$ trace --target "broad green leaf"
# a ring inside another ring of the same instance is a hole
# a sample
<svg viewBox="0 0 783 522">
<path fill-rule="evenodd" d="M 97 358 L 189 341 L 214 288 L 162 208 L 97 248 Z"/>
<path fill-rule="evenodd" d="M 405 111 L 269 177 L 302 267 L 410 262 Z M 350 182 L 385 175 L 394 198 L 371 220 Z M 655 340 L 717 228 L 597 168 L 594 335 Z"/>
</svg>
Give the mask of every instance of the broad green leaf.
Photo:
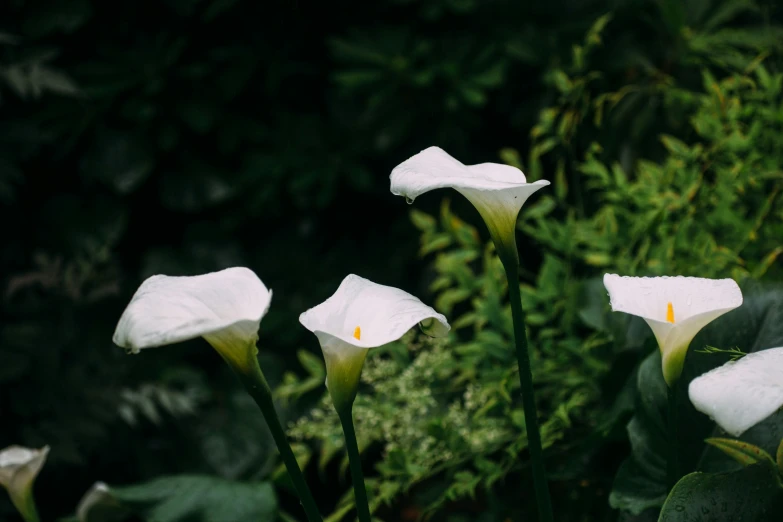
<svg viewBox="0 0 783 522">
<path fill-rule="evenodd" d="M 205 522 L 221 520 L 240 522 L 256 522 L 264 520 L 273 520 L 277 512 L 277 501 L 274 490 L 269 483 L 249 483 L 233 482 L 217 477 L 194 475 L 176 475 L 156 479 L 136 485 L 109 488 L 107 495 L 88 510 L 86 517 L 88 522 L 104 522 L 122 520 L 122 512 L 129 513 L 149 522 Z"/>
<path fill-rule="evenodd" d="M 662 509 L 659 522 L 691 522 L 724 521 L 764 522 L 783 519 L 783 493 L 775 467 L 769 462 L 760 462 L 736 471 L 725 473 L 692 473 L 682 478 L 671 491 Z"/>
<path fill-rule="evenodd" d="M 646 470 L 642 469 L 635 459 L 629 457 L 621 465 L 618 471 L 609 500 L 610 504 L 613 508 L 629 512 L 634 515 L 638 515 L 651 508 L 656 508 L 662 505 L 666 499 L 665 476 L 649 476 Z"/>
<path fill-rule="evenodd" d="M 268 483 L 260 483 L 252 484 L 227 481 L 216 477 L 190 475 L 183 475 L 156 479 L 140 485 L 112 488 L 112 492 L 118 500 L 143 517 L 160 522 L 187 520 L 222 520 L 242 521 L 269 520 L 277 511 L 277 502 L 273 487 Z"/>
</svg>

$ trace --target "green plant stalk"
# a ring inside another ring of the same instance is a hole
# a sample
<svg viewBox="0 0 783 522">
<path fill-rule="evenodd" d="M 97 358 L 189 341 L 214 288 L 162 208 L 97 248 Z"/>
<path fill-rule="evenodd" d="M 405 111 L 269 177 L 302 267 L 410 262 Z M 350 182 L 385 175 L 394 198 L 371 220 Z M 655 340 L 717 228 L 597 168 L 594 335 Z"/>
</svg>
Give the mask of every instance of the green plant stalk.
<svg viewBox="0 0 783 522">
<path fill-rule="evenodd" d="M 538 508 L 540 522 L 553 522 L 553 514 L 544 463 L 543 452 L 538 421 L 525 326 L 525 315 L 522 306 L 519 285 L 519 278 L 518 257 L 513 256 L 501 256 L 501 260 L 504 266 L 508 282 L 510 301 L 514 326 L 514 333 L 525 419 L 534 485 Z"/>
<path fill-rule="evenodd" d="M 25 518 L 25 522 L 40 522 L 40 519 L 37 510 L 33 503 L 33 506 L 31 510 L 27 515 Z"/>
<path fill-rule="evenodd" d="M 12 502 L 15 506 L 26 522 L 40 522 L 40 519 L 37 510 L 32 491 L 32 484 L 28 491 L 20 497 L 11 495 Z"/>
<path fill-rule="evenodd" d="M 249 359 L 241 368 L 226 359 L 230 366 L 261 410 L 267 423 L 307 517 L 310 522 L 321 522 L 322 518 L 311 492 L 300 469 L 294 454 L 289 444 L 284 430 L 281 424 L 274 405 L 270 388 L 260 367 L 254 350 L 249 350 Z"/>
<path fill-rule="evenodd" d="M 668 403 L 667 407 L 668 411 L 668 419 L 669 453 L 667 463 L 667 476 L 669 489 L 673 488 L 680 477 L 679 462 L 678 433 L 677 394 L 677 383 L 667 388 Z"/>
<path fill-rule="evenodd" d="M 355 497 L 355 501 L 359 522 L 371 522 L 371 516 L 364 481 L 360 455 L 353 422 L 352 411 L 352 407 L 350 404 L 337 410 L 342 426 L 348 455 Z"/>
</svg>

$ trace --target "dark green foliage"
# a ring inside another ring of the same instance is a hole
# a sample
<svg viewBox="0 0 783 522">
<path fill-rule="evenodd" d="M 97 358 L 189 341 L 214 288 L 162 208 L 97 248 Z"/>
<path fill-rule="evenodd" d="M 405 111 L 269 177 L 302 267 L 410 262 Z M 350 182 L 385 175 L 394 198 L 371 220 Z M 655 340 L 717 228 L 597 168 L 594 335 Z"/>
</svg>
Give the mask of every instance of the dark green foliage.
<svg viewBox="0 0 783 522">
<path fill-rule="evenodd" d="M 550 460 L 558 521 L 611 519 L 607 499 L 616 467 L 629 451 L 624 426 L 633 408 L 637 366 L 652 346 L 644 323 L 608 314 L 602 272 L 781 279 L 783 254 L 781 12 L 778 2 L 733 0 L 557 0 L 549 2 L 426 1 L 252 2 L 248 0 L 170 0 L 149 3 L 11 0 L 0 5 L 0 374 L 0 444 L 52 445 L 51 457 L 36 486 L 44 519 L 72 512 L 79 497 L 97 479 L 118 486 L 174 473 L 207 473 L 245 482 L 274 477 L 282 508 L 300 517 L 259 414 L 206 343 L 198 341 L 128 357 L 110 342 L 115 323 L 136 286 L 151 273 L 192 274 L 238 265 L 250 266 L 275 291 L 271 311 L 262 324 L 259 344 L 264 372 L 288 401 L 283 417 L 296 420 L 292 432 L 308 441 L 296 448 L 323 509 L 347 516 L 351 502 L 334 456 L 341 455 L 334 417 L 318 402 L 324 379 L 315 340 L 295 321 L 299 313 L 328 296 L 350 272 L 412 291 L 448 315 L 457 332 L 453 344 L 426 346 L 411 338 L 372 355 L 357 404 L 371 488 L 386 520 L 410 520 L 425 512 L 442 521 L 518 519 L 528 507 L 525 446 L 502 276 L 477 215 L 455 192 L 420 197 L 415 212 L 387 191 L 391 167 L 429 145 L 441 146 L 465 162 L 502 161 L 523 167 L 529 179 L 548 178 L 554 184 L 530 200 L 520 221 L 521 287 L 528 315 L 543 435 Z M 0 495 L 0 518 L 11 518 L 11 507 Z M 453 202 L 433 218 L 446 195 Z M 423 397 L 399 395 L 403 385 Z M 420 234 L 422 262 L 414 261 Z"/>
<path fill-rule="evenodd" d="M 492 248 L 479 240 L 477 230 L 456 217 L 444 203 L 439 220 L 414 210 L 414 221 L 423 228 L 422 251 L 438 251 L 432 288 L 436 293 L 435 306 L 448 313 L 458 336 L 450 342 L 424 343 L 412 336 L 370 354 L 362 376 L 367 388 L 359 393 L 354 408 L 361 447 L 378 447 L 384 457 L 377 467 L 379 478 L 371 483 L 373 505 L 384 517 L 384 506 L 393 505 L 418 485 L 423 485 L 409 509 L 425 514 L 457 512 L 465 508 L 450 504 L 469 497 L 478 503 L 470 512 L 479 513 L 488 508 L 481 498 L 489 492 L 507 497 L 510 484 L 518 485 L 519 477 L 507 477 L 523 463 L 520 459 L 527 445 L 522 405 L 518 399 L 519 383 L 512 344 L 512 326 L 503 269 Z M 578 301 L 555 293 L 563 266 L 549 261 L 538 286 L 552 292 L 546 295 L 527 285 L 522 287 L 528 311 L 532 309 L 530 339 L 540 352 L 531 361 L 537 385 L 543 443 L 559 461 L 553 469 L 569 486 L 579 482 L 574 469 L 564 469 L 564 462 L 575 458 L 572 442 L 563 440 L 570 428 L 582 438 L 605 422 L 603 414 L 590 419 L 590 408 L 596 406 L 600 391 L 597 380 L 608 370 L 600 357 L 607 344 L 606 335 L 592 335 L 579 352 L 577 340 L 557 332 L 583 331 L 577 315 Z M 320 462 L 323 469 L 342 447 L 339 426 L 329 400 L 324 398 L 318 408 L 291 428 L 292 436 L 320 441 Z M 494 517 L 505 517 L 528 512 L 533 493 L 525 502 L 495 506 Z M 344 519 L 354 498 L 348 491 L 335 512 L 335 521 Z M 292 382 L 279 391 L 297 391 Z"/>
<path fill-rule="evenodd" d="M 538 243 L 535 249 L 525 240 L 520 244 L 524 264 L 531 268 L 522 285 L 531 343 L 540 355 L 533 362 L 543 420 L 545 445 L 565 450 L 571 441 L 586 441 L 575 452 L 550 450 L 552 474 L 559 476 L 565 490 L 574 490 L 573 476 L 601 478 L 590 466 L 573 468 L 572 459 L 596 456 L 595 438 L 611 434 L 632 407 L 635 392 L 622 385 L 628 375 L 611 371 L 608 360 L 629 372 L 629 353 L 650 345 L 650 330 L 640 321 L 607 315 L 605 289 L 591 277 L 608 270 L 628 274 L 681 274 L 714 277 L 780 277 L 781 205 L 776 203 L 781 186 L 779 146 L 766 147 L 767 138 L 746 141 L 757 154 L 728 146 L 737 136 L 741 141 L 763 113 L 770 116 L 772 129 L 780 124 L 781 93 L 763 66 L 747 61 L 748 71 L 726 73 L 725 79 L 715 80 L 707 69 L 702 69 L 703 83 L 672 85 L 660 94 L 662 101 L 676 107 L 687 127 L 674 127 L 660 138 L 661 148 L 641 149 L 661 159 L 606 165 L 600 158 L 612 153 L 593 143 L 570 164 L 566 153 L 558 162 L 552 196 L 543 191 L 524 208 L 519 228 Z M 380 443 L 384 457 L 377 468 L 376 505 L 380 510 L 413 487 L 416 509 L 427 514 L 451 502 L 455 511 L 462 509 L 457 499 L 470 498 L 499 518 L 516 513 L 502 503 L 497 507 L 477 493 L 506 498 L 510 489 L 497 481 L 519 465 L 513 422 L 521 417 L 512 375 L 494 373 L 510 364 L 510 322 L 497 259 L 476 239 L 480 231 L 467 226 L 444 206 L 439 221 L 414 209 L 411 220 L 422 231 L 421 255 L 436 253 L 431 289 L 436 293 L 435 306 L 450 316 L 460 339 L 446 351 L 436 346 L 407 361 L 419 351 L 414 343 L 406 357 L 382 358 L 383 379 L 377 380 L 372 357 L 366 375 L 370 397 L 359 395 L 357 418 L 373 419 L 362 430 L 369 446 Z M 666 425 L 658 416 L 654 435 L 637 420 L 630 424 L 631 446 L 648 448 L 643 465 L 628 463 L 616 480 L 617 491 L 642 492 L 632 503 L 613 501 L 615 507 L 637 511 L 662 504 L 666 496 L 664 450 L 659 446 Z M 757 330 L 775 309 L 778 291 L 748 301 L 741 313 L 751 318 L 724 326 L 738 341 L 761 350 L 783 342 Z M 570 103 L 565 96 L 556 108 L 544 110 L 532 135 L 540 141 L 530 153 L 533 177 L 539 160 L 553 154 L 555 142 L 542 139 L 550 130 L 567 149 L 583 129 L 550 123 Z M 339 441 L 335 419 L 327 403 L 300 422 L 291 433 L 323 442 L 322 458 L 331 458 Z M 456 410 L 463 416 L 464 434 L 501 433 L 506 422 L 511 439 L 499 445 L 510 450 L 500 454 L 489 444 L 477 448 L 466 438 L 431 435 L 437 425 L 443 434 L 459 432 L 452 423 Z M 639 370 L 640 397 L 666 397 L 658 353 L 653 352 Z M 581 105 L 579 113 L 596 111 L 606 100 L 641 87 L 628 85 L 616 93 L 591 94 L 585 81 L 579 95 L 605 101 Z M 695 467 L 709 429 L 690 431 L 689 468 Z M 599 19 L 589 31 L 582 49 L 592 50 L 609 18 Z M 570 92 L 570 78 L 556 72 L 564 96 Z M 352 500 L 349 491 L 335 515 L 343 518 Z M 580 520 L 562 501 L 556 502 L 567 519 Z M 601 392 L 621 392 L 610 409 Z M 735 112 L 723 110 L 721 100 L 734 96 Z M 698 337 L 693 347 L 727 341 Z M 683 399 L 684 418 L 700 417 Z M 510 148 L 503 153 L 508 162 L 520 161 Z M 444 447 L 448 456 L 439 466 L 437 447 Z M 420 397 L 428 388 L 439 391 L 432 397 Z M 481 394 L 473 412 L 470 407 L 478 390 Z M 586 52 L 578 52 L 573 61 L 585 60 Z M 503 456 L 513 456 L 507 468 Z M 774 141 L 778 133 L 764 132 Z M 724 361 L 712 358 L 713 367 Z M 602 516 L 599 510 L 586 518 Z M 504 393 L 493 394 L 499 385 Z"/>
</svg>

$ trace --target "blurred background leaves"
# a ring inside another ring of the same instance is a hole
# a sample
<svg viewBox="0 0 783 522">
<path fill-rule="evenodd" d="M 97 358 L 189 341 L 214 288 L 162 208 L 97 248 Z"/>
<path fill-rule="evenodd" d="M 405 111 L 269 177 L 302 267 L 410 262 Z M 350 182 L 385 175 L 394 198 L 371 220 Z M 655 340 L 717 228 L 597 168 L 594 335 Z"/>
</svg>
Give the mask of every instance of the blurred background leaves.
<svg viewBox="0 0 783 522">
<path fill-rule="evenodd" d="M 781 62 L 783 11 L 774 0 L 556 0 L 544 3 L 413 0 L 260 3 L 240 0 L 180 0 L 114 5 L 86 0 L 9 0 L 0 7 L 0 299 L 0 445 L 53 446 L 36 490 L 45 519 L 68 514 L 95 479 L 117 486 L 174 474 L 209 474 L 242 481 L 274 480 L 282 511 L 299 516 L 259 415 L 205 343 L 195 342 L 128 357 L 111 343 L 113 328 L 131 294 L 144 278 L 155 273 L 194 274 L 237 265 L 250 266 L 275 292 L 274 303 L 259 332 L 262 366 L 282 401 L 281 412 L 303 439 L 297 449 L 324 511 L 350 509 L 339 444 L 320 400 L 322 377 L 315 341 L 297 324 L 298 313 L 331 294 L 345 274 L 353 272 L 413 292 L 449 315 L 457 331 L 454 348 L 420 346 L 414 338 L 371 357 L 364 406 L 378 415 L 378 430 L 366 429 L 367 470 L 385 520 L 411 520 L 426 512 L 438 520 L 497 520 L 524 516 L 524 445 L 507 346 L 510 325 L 496 263 L 477 215 L 457 194 L 419 198 L 414 211 L 388 193 L 388 174 L 396 164 L 429 145 L 437 144 L 467 163 L 500 161 L 522 167 L 529 179 L 548 178 L 554 185 L 526 206 L 520 223 L 524 297 L 537 356 L 544 434 L 555 456 L 553 489 L 564 520 L 611 520 L 607 499 L 617 466 L 630 450 L 624 428 L 632 409 L 636 369 L 651 347 L 640 324 L 607 314 L 604 291 L 594 278 L 607 271 L 781 280 L 783 252 Z M 446 387 L 418 400 L 371 392 L 401 373 L 416 390 L 433 381 L 424 371 L 436 372 Z M 439 452 L 394 452 L 393 435 L 401 429 L 411 447 L 433 436 Z M 430 422 L 415 427 L 398 415 L 428 410 Z M 481 452 L 464 442 L 460 429 L 481 440 Z M 495 437 L 516 451 L 498 452 L 486 441 Z M 0 519 L 13 517 L 9 502 L 0 497 Z"/>
</svg>

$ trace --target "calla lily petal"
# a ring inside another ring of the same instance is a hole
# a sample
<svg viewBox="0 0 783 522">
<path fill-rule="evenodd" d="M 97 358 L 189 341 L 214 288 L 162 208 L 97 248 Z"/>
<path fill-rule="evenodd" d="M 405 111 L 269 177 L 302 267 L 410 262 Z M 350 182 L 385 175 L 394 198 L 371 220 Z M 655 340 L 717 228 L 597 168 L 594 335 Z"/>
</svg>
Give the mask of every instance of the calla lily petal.
<svg viewBox="0 0 783 522">
<path fill-rule="evenodd" d="M 450 329 L 446 318 L 411 294 L 396 288 L 378 284 L 358 276 L 351 274 L 344 279 L 335 293 L 324 302 L 300 315 L 300 323 L 315 334 L 322 333 L 341 340 L 350 345 L 360 348 L 378 347 L 398 339 L 417 323 L 426 322 L 425 330 L 433 337 L 445 336 Z M 355 332 L 358 326 L 361 333 Z M 434 318 L 434 322 L 426 321 Z"/>
<path fill-rule="evenodd" d="M 174 276 L 156 275 L 145 280 L 135 294 L 120 319 L 114 334 L 114 343 L 136 354 L 140 349 L 161 346 L 203 337 L 225 358 L 231 359 L 241 356 L 237 351 L 255 343 L 260 322 L 269 309 L 272 294 L 251 269 L 237 267 L 197 276 Z"/>
<path fill-rule="evenodd" d="M 718 317 L 740 306 L 743 301 L 742 294 L 736 282 L 730 278 L 717 280 L 692 277 L 630 277 L 613 274 L 604 274 L 604 284 L 609 294 L 612 310 L 642 317 L 652 329 L 662 354 L 664 377 L 669 387 L 679 378 L 689 344 L 702 328 Z"/>
<path fill-rule="evenodd" d="M 35 511 L 32 494 L 33 483 L 46 461 L 50 448 L 46 446 L 40 449 L 32 449 L 20 446 L 14 445 L 0 451 L 0 484 L 6 488 L 13 503 L 19 511 L 26 518 L 30 517 Z"/>
<path fill-rule="evenodd" d="M 300 315 L 300 323 L 317 336 L 324 354 L 327 367 L 327 385 L 334 400 L 337 393 L 341 396 L 335 403 L 352 403 L 367 350 L 397 340 L 413 326 L 420 324 L 424 332 L 433 337 L 447 336 L 450 327 L 445 317 L 410 294 L 399 289 L 378 284 L 353 274 L 346 277 L 333 295 L 322 303 Z"/>
<path fill-rule="evenodd" d="M 771 415 L 783 406 L 783 347 L 778 347 L 748 354 L 737 361 L 729 362 L 702 375 L 692 381 L 689 386 L 690 399 L 696 409 L 708 415 L 727 432 L 736 437 Z"/>
<path fill-rule="evenodd" d="M 454 158 L 438 147 L 429 147 L 395 167 L 391 174 L 391 193 L 404 196 L 409 203 L 420 195 L 435 189 L 448 187 L 453 188 L 465 196 L 478 210 L 485 222 L 498 248 L 504 247 L 516 250 L 514 235 L 517 217 L 522 206 L 530 195 L 545 186 L 549 185 L 549 181 L 541 180 L 528 184 L 524 175 L 518 168 L 507 165 L 492 163 L 465 165 Z"/>
</svg>

